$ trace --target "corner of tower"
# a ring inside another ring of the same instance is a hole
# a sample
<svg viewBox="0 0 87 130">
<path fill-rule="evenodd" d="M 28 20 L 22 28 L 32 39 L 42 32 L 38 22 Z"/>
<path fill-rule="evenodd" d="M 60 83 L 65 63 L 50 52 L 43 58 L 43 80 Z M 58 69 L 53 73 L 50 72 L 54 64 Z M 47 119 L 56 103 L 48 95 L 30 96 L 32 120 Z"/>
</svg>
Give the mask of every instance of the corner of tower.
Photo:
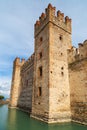
<svg viewBox="0 0 87 130">
<path fill-rule="evenodd" d="M 57 8 L 53 7 L 50 3 L 46 9 L 45 8 L 45 13 L 42 13 L 38 20 L 36 22 L 34 26 L 35 31 L 34 29 L 35 33 L 34 34 L 35 38 L 38 34 L 38 32 L 39 34 L 41 30 L 50 22 L 51 22 L 57 26 L 58 26 L 71 34 L 72 32 L 71 23 L 72 25 L 72 20 L 67 16 L 64 17 L 64 13 L 62 13 L 59 9 L 56 13 L 56 9 Z"/>
<path fill-rule="evenodd" d="M 16 57 L 13 63 L 13 69 L 12 78 L 11 89 L 10 98 L 10 102 L 9 107 L 17 107 L 18 102 L 19 98 L 20 84 L 20 79 L 21 75 L 20 77 L 21 66 L 25 63 L 25 59 L 21 59 L 18 57 Z"/>
</svg>

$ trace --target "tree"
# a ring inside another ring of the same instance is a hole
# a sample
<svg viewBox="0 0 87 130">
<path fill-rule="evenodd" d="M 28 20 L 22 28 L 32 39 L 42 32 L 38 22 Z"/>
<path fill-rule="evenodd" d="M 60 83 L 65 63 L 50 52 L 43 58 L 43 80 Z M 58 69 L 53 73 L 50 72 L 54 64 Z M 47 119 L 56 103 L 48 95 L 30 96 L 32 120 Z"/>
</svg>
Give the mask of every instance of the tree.
<svg viewBox="0 0 87 130">
<path fill-rule="evenodd" d="M 4 96 L 2 95 L 0 95 L 0 100 L 4 99 Z"/>
</svg>

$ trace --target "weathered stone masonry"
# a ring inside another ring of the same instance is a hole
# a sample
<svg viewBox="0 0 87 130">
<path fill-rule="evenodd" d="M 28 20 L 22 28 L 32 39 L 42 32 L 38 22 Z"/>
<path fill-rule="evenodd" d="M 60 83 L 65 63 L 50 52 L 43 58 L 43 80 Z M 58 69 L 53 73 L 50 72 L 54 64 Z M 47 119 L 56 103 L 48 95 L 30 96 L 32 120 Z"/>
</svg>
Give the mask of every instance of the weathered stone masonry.
<svg viewBox="0 0 87 130">
<path fill-rule="evenodd" d="M 72 120 L 77 122 L 87 124 L 87 41 L 84 41 L 83 45 L 82 43 L 79 44 L 79 48 L 78 49 L 74 47 L 72 47 L 69 51 L 68 49 L 69 61 L 69 74 L 70 78 L 69 76 L 70 84 L 70 89 L 71 93 L 70 91 L 71 97 L 70 95 L 71 99 L 71 106 Z"/>
<path fill-rule="evenodd" d="M 34 64 L 34 53 L 25 63 L 25 61 L 23 58 L 21 62 L 20 58 L 16 58 L 14 62 L 13 71 L 12 87 L 11 92 L 11 107 L 18 107 L 29 112 L 31 112 L 32 104 L 32 92 L 33 80 Z M 20 76 L 20 80 L 19 78 Z"/>
<path fill-rule="evenodd" d="M 18 106 L 19 107 L 28 111 L 31 112 L 32 104 L 32 93 L 33 79 L 34 64 L 34 53 L 24 64 L 21 68 L 21 74 L 20 72 L 21 80 L 20 86 L 21 86 L 19 95 Z"/>
<path fill-rule="evenodd" d="M 23 59 L 21 60 L 18 58 L 15 59 L 13 67 L 13 74 L 11 92 L 11 97 L 10 106 L 13 107 L 17 107 L 27 111 L 30 112 L 30 116 L 48 123 L 63 122 L 68 122 L 73 121 L 85 124 L 87 124 L 87 69 L 87 50 L 87 40 L 86 42 L 85 40 L 83 44 L 80 43 L 78 48 L 73 47 L 72 44 L 71 36 L 72 32 L 71 24 L 71 20 L 68 16 L 64 17 L 64 14 L 59 11 L 58 10 L 56 15 L 56 8 L 49 4 L 47 8 L 45 9 L 45 13 L 42 13 L 38 21 L 37 20 L 35 24 L 34 35 L 35 40 L 34 49 L 34 54 L 26 61 Z"/>
</svg>

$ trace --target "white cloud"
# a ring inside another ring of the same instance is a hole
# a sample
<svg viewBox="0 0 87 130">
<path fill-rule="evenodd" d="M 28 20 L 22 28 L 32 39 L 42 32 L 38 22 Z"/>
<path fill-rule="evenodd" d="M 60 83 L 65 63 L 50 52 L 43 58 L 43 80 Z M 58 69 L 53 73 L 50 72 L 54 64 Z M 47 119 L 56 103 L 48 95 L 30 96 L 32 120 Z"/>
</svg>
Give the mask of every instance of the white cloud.
<svg viewBox="0 0 87 130">
<path fill-rule="evenodd" d="M 0 90 L 0 94 L 5 96 L 8 97 L 9 97 L 10 93 L 10 90 L 4 91 L 6 90 Z"/>
<path fill-rule="evenodd" d="M 1 78 L 0 76 L 0 94 L 6 96 L 4 97 L 9 97 L 10 94 L 11 82 L 10 78 L 6 77 Z"/>
</svg>

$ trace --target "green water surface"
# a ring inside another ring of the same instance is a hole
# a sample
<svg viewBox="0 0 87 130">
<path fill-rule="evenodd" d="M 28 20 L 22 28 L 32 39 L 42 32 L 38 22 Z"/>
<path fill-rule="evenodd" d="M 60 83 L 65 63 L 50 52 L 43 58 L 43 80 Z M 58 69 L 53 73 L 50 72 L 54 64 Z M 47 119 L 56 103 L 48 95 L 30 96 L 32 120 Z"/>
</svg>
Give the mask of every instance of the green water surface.
<svg viewBox="0 0 87 130">
<path fill-rule="evenodd" d="M 9 109 L 7 105 L 0 105 L 0 130 L 87 130 L 87 126 L 77 124 L 73 123 L 64 124 L 58 125 L 60 124 L 49 125 L 45 123 L 38 121 L 34 119 L 30 118 L 28 114 L 23 112 L 19 110 L 13 109 Z"/>
</svg>

